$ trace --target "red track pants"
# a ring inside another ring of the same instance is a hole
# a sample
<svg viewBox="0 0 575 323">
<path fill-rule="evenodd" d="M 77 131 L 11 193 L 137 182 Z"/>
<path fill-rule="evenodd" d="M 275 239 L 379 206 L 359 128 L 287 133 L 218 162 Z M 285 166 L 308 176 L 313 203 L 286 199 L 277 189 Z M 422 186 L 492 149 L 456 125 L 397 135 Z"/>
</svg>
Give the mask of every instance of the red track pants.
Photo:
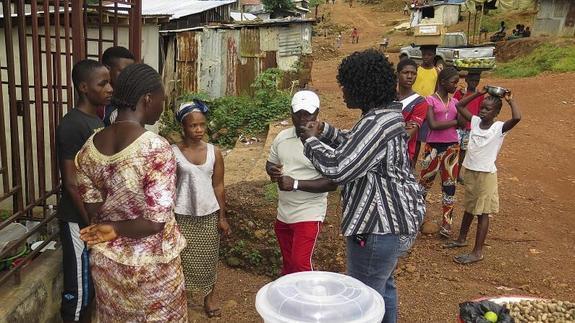
<svg viewBox="0 0 575 323">
<path fill-rule="evenodd" d="M 290 224 L 276 220 L 274 228 L 280 247 L 283 261 L 282 275 L 284 275 L 296 272 L 313 270 L 312 259 L 314 248 L 321 229 L 322 222 L 318 221 L 301 222 Z"/>
</svg>

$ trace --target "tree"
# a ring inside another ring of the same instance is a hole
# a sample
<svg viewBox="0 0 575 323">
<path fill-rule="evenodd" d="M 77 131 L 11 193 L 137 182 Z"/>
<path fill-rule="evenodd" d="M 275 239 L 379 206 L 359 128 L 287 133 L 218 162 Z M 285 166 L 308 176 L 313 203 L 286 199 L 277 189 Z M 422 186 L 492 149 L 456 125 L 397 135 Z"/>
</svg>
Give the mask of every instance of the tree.
<svg viewBox="0 0 575 323">
<path fill-rule="evenodd" d="M 309 0 L 308 4 L 309 6 L 309 8 L 315 8 L 315 17 L 317 20 L 318 16 L 318 9 L 320 4 L 320 0 Z"/>
<path fill-rule="evenodd" d="M 266 10 L 273 12 L 275 12 L 281 10 L 290 10 L 294 8 L 294 6 L 291 0 L 262 0 L 262 2 Z"/>
</svg>

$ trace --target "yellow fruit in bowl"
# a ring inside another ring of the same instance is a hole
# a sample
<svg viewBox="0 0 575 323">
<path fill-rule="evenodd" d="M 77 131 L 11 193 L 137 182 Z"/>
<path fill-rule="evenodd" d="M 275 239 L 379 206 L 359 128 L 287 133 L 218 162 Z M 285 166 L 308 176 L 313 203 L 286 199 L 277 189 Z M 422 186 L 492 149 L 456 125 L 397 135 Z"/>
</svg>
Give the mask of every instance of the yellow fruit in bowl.
<svg viewBox="0 0 575 323">
<path fill-rule="evenodd" d="M 498 321 L 498 317 L 496 313 L 491 311 L 489 311 L 484 314 L 484 318 L 490 322 L 494 323 Z"/>
</svg>

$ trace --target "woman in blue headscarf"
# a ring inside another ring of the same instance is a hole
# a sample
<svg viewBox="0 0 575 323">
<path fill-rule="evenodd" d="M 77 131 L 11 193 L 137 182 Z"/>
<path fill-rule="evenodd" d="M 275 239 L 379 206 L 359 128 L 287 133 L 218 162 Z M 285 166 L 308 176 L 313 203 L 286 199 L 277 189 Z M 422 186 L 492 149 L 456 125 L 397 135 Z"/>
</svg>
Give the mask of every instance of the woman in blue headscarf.
<svg viewBox="0 0 575 323">
<path fill-rule="evenodd" d="M 182 264 L 184 269 L 185 283 L 188 293 L 199 292 L 204 298 L 204 309 L 208 317 L 220 317 L 221 313 L 213 298 L 219 252 L 220 232 L 226 235 L 230 235 L 230 227 L 225 216 L 224 167 L 223 157 L 219 149 L 203 140 L 207 127 L 206 116 L 208 112 L 208 107 L 204 102 L 197 100 L 181 104 L 175 118 L 182 124 L 184 138 L 182 142 L 172 145 L 177 164 L 177 187 L 175 207 L 176 219 L 184 236 L 188 242 L 186 248 L 181 252 Z"/>
</svg>

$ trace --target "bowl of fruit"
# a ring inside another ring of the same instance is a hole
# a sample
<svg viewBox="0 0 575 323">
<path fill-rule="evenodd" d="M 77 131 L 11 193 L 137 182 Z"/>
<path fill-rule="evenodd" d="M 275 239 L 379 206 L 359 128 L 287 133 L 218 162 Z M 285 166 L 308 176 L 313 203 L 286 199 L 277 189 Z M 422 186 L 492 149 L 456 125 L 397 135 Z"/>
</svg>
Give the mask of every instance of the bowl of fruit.
<svg viewBox="0 0 575 323">
<path fill-rule="evenodd" d="M 475 70 L 479 71 L 493 69 L 496 65 L 495 58 L 461 58 L 459 59 L 454 59 L 453 65 L 457 68 L 461 70 L 468 70 L 472 71 Z"/>
<path fill-rule="evenodd" d="M 471 302 L 461 303 L 464 304 L 470 304 L 475 307 L 477 311 L 476 316 L 479 320 L 473 322 L 509 322 L 509 318 L 512 318 L 514 322 L 520 323 L 525 322 L 575 322 L 575 303 L 571 302 L 552 299 L 546 299 L 526 296 L 506 295 L 507 296 L 487 297 L 478 299 Z M 458 318 L 458 322 L 463 323 L 471 322 L 465 319 L 461 312 Z M 498 312 L 490 310 L 498 308 L 494 307 L 485 308 L 494 304 L 500 306 L 501 310 Z"/>
</svg>

